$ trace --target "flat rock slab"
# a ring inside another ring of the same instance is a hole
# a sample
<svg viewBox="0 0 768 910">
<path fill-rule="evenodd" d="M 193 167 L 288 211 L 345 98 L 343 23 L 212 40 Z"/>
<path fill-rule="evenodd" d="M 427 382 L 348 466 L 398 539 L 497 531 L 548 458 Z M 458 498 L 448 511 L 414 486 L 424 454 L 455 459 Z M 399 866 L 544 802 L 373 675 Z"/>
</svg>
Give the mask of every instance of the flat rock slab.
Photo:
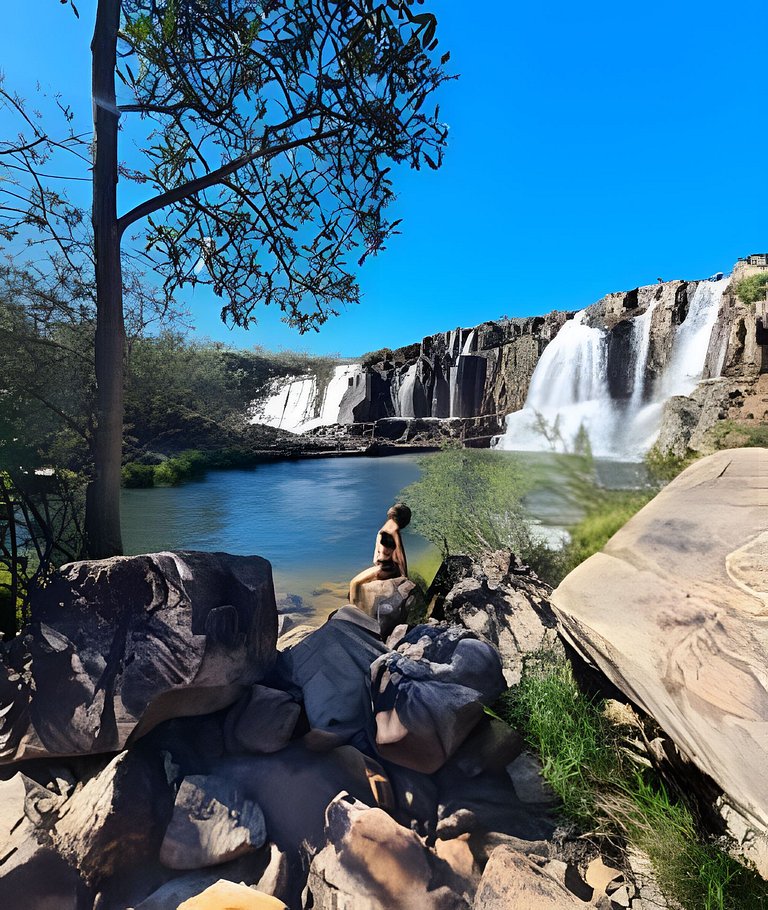
<svg viewBox="0 0 768 910">
<path fill-rule="evenodd" d="M 569 574 L 551 598 L 566 637 L 632 700 L 657 720 L 681 751 L 722 788 L 727 802 L 745 822 L 740 838 L 763 875 L 768 875 L 768 777 L 765 773 L 768 734 L 768 449 L 753 448 L 721 451 L 691 465 L 624 526 L 602 549 Z"/>
<path fill-rule="evenodd" d="M 200 894 L 185 901 L 179 905 L 178 910 L 287 910 L 286 904 L 276 898 L 250 888 L 243 884 L 237 884 L 224 880 L 220 880 Z"/>
<path fill-rule="evenodd" d="M 32 621 L 26 633 L 0 649 L 0 704 L 6 708 L 0 715 L 0 762 L 36 757 L 117 751 L 164 719 L 185 715 L 205 714 L 226 707 L 268 672 L 275 658 L 277 619 L 270 563 L 259 557 L 232 556 L 224 553 L 170 552 L 79 562 L 64 565 L 32 599 Z"/>
</svg>

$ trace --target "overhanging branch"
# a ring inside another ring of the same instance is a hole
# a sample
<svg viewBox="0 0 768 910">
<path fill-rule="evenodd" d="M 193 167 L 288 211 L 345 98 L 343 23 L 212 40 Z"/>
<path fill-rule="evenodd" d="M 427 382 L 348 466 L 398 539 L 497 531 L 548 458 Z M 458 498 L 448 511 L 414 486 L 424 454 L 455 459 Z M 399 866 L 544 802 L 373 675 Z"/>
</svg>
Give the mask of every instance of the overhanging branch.
<svg viewBox="0 0 768 910">
<path fill-rule="evenodd" d="M 188 197 L 196 195 L 206 189 L 224 181 L 229 176 L 255 160 L 273 157 L 277 154 L 333 137 L 341 133 L 340 128 L 269 147 L 259 149 L 241 156 L 207 174 L 158 195 L 138 205 L 118 219 L 117 225 L 120 236 L 133 223 L 165 207 Z"/>
</svg>

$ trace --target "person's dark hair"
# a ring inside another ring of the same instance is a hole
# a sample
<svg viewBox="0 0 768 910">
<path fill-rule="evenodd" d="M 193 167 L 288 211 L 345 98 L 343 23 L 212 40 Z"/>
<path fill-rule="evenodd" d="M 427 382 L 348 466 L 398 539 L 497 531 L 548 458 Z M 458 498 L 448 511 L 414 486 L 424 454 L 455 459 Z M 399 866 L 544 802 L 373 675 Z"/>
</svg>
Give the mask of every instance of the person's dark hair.
<svg viewBox="0 0 768 910">
<path fill-rule="evenodd" d="M 385 548 L 389 550 L 394 550 L 396 545 L 394 537 L 389 533 L 383 530 L 380 534 L 380 539 L 381 545 Z"/>
<path fill-rule="evenodd" d="M 387 515 L 388 518 L 392 518 L 401 529 L 405 527 L 410 523 L 411 517 L 411 509 L 403 503 L 397 503 L 388 510 Z"/>
</svg>

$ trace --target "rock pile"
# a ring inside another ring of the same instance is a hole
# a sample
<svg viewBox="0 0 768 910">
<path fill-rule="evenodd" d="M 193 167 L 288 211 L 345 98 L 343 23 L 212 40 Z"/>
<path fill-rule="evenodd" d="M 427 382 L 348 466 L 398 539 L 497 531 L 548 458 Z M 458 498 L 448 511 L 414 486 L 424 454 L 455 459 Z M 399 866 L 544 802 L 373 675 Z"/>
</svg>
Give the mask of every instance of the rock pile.
<svg viewBox="0 0 768 910">
<path fill-rule="evenodd" d="M 506 686 L 495 641 L 503 643 L 509 672 L 513 639 L 504 638 L 502 598 L 513 615 L 524 609 L 506 587 L 523 576 L 508 559 L 504 571 L 482 581 L 496 600 L 488 629 L 446 622 L 395 631 L 386 645 L 376 620 L 351 606 L 283 651 L 276 651 L 277 615 L 269 565 L 260 558 L 184 552 L 65 565 L 33 604 L 33 621 L 22 637 L 2 646 L 0 669 L 0 904 L 19 910 L 169 910 L 217 907 L 437 908 L 455 910 L 493 906 L 490 894 L 503 894 L 509 868 L 546 880 L 553 894 L 575 893 L 552 872 L 557 853 L 552 795 L 542 791 L 537 767 L 514 731 L 482 710 Z M 397 617 L 407 593 L 401 584 L 381 595 Z M 458 617 L 466 590 L 442 595 Z M 567 880 L 592 893 L 572 866 Z M 465 589 L 481 577 L 468 572 L 461 581 Z"/>
</svg>

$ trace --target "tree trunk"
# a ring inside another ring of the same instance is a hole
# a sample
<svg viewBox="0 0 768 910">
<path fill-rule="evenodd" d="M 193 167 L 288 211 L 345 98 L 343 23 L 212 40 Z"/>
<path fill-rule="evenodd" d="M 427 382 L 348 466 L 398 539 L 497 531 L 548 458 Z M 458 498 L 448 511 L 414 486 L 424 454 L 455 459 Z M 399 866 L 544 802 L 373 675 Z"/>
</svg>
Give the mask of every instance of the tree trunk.
<svg viewBox="0 0 768 910">
<path fill-rule="evenodd" d="M 95 340 L 96 404 L 96 425 L 94 437 L 94 474 L 87 491 L 85 528 L 87 554 L 94 559 L 122 553 L 120 521 L 120 483 L 122 448 L 125 333 L 123 316 L 120 241 L 117 219 L 118 145 L 118 114 L 116 109 L 115 78 L 117 36 L 120 17 L 120 0 L 99 0 L 92 44 L 92 87 L 94 126 L 93 206 L 92 215 L 96 264 L 97 324 Z"/>
</svg>

